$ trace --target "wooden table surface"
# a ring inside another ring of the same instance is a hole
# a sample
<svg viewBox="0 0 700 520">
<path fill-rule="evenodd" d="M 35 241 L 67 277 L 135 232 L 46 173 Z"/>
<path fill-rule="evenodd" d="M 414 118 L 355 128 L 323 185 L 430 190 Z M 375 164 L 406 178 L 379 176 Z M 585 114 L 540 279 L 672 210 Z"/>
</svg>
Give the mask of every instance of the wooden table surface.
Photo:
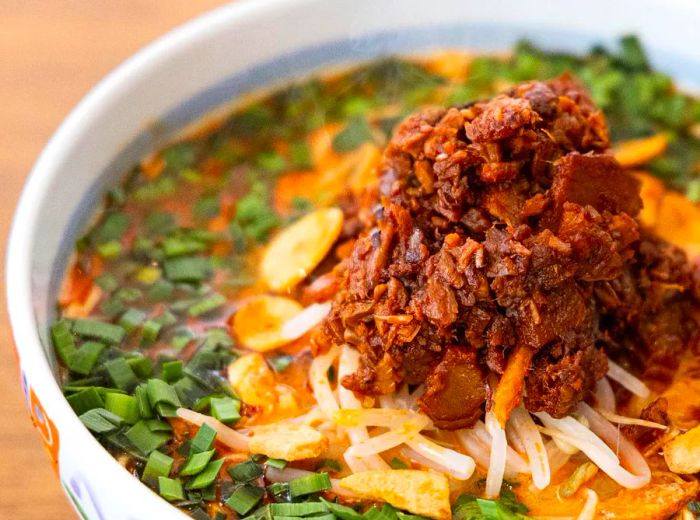
<svg viewBox="0 0 700 520">
<path fill-rule="evenodd" d="M 226 3 L 222 0 L 0 0 L 0 244 L 0 263 L 4 263 L 4 247 L 14 206 L 25 177 L 46 141 L 69 111 L 99 79 L 131 54 L 169 29 L 211 8 Z M 22 401 L 6 315 L 4 273 L 0 285 L 0 411 L 0 518 L 35 519 L 59 519 L 75 517 L 63 496 Z"/>
</svg>

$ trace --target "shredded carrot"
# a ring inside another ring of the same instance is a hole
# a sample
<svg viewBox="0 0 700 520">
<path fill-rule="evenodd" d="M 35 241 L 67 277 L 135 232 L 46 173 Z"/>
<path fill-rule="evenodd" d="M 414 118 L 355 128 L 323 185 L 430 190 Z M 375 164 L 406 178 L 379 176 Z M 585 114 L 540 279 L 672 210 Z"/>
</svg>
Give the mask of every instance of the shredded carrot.
<svg viewBox="0 0 700 520">
<path fill-rule="evenodd" d="M 525 378 L 534 352 L 529 347 L 522 345 L 518 345 L 510 356 L 505 371 L 498 384 L 493 399 L 493 411 L 500 424 L 504 427 L 513 409 L 519 404 L 523 388 Z"/>
</svg>

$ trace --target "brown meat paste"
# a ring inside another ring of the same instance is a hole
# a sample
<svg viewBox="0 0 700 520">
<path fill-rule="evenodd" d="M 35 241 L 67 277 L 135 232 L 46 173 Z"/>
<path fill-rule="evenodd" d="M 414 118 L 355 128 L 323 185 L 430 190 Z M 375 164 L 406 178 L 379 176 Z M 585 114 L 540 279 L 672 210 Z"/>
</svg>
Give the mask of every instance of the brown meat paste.
<svg viewBox="0 0 700 520">
<path fill-rule="evenodd" d="M 696 315 L 698 286 L 684 253 L 641 229 L 636 217 L 641 207 L 638 184 L 610 155 L 606 122 L 583 88 L 568 75 L 551 81 L 525 83 L 494 99 L 461 107 L 425 109 L 401 122 L 383 155 L 377 188 L 358 213 L 364 225 L 350 255 L 334 270 L 340 284 L 325 329 L 327 340 L 353 345 L 361 354 L 361 368 L 340 383 L 360 394 L 378 395 L 393 392 L 399 384 L 426 385 L 419 404 L 438 426 L 451 429 L 471 426 L 482 415 L 488 398 L 514 347 L 521 344 L 535 352 L 525 382 L 525 406 L 531 411 L 546 411 L 557 417 L 570 413 L 606 372 L 608 356 L 662 380 L 677 355 L 697 332 Z"/>
</svg>

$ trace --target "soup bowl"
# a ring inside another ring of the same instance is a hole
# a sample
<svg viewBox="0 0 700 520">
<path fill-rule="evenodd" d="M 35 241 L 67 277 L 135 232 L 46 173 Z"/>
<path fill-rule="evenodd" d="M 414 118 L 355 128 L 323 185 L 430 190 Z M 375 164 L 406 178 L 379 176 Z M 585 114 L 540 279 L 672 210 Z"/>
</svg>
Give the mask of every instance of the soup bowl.
<svg viewBox="0 0 700 520">
<path fill-rule="evenodd" d="M 639 34 L 655 67 L 673 76 L 685 89 L 700 87 L 700 4 L 692 1 L 660 0 L 564 2 L 499 0 L 484 2 L 473 0 L 332 0 L 258 0 L 238 2 L 211 12 L 167 34 L 122 64 L 87 95 L 56 132 L 31 171 L 17 209 L 9 242 L 7 264 L 7 299 L 26 403 L 67 496 L 83 519 L 186 518 L 183 514 L 139 482 L 96 441 L 72 411 L 57 383 L 57 367 L 47 328 L 55 314 L 54 301 L 75 240 L 99 206 L 101 195 L 143 156 L 209 114 L 223 110 L 242 94 L 326 69 L 391 54 L 410 54 L 445 48 L 460 48 L 483 52 L 507 51 L 517 40 L 525 38 L 546 49 L 582 52 L 594 43 L 611 44 L 623 33 Z"/>
</svg>

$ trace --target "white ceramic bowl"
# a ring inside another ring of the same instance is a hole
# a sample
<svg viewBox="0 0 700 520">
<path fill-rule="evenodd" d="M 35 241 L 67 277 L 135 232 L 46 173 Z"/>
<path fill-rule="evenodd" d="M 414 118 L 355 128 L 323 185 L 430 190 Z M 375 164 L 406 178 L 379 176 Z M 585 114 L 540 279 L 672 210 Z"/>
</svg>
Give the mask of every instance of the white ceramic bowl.
<svg viewBox="0 0 700 520">
<path fill-rule="evenodd" d="M 17 209 L 8 249 L 7 273 L 8 303 L 28 407 L 71 501 L 85 519 L 185 518 L 183 514 L 158 497 L 114 461 L 83 426 L 64 399 L 55 378 L 55 362 L 47 332 L 54 310 L 57 289 L 75 239 L 96 207 L 105 188 L 118 182 L 122 173 L 146 153 L 182 127 L 246 91 L 299 76 L 327 66 L 371 58 L 392 53 L 408 53 L 446 47 L 491 51 L 507 50 L 517 39 L 525 37 L 546 48 L 583 52 L 593 43 L 613 44 L 621 34 L 633 32 L 641 36 L 655 66 L 673 75 L 683 86 L 700 88 L 700 2 L 689 0 L 588 0 L 581 2 L 538 0 L 258 0 L 237 3 L 211 12 L 164 36 L 116 69 L 78 105 L 50 141 L 32 171 Z M 158 135 L 153 132 L 153 121 L 160 122 Z"/>
</svg>

